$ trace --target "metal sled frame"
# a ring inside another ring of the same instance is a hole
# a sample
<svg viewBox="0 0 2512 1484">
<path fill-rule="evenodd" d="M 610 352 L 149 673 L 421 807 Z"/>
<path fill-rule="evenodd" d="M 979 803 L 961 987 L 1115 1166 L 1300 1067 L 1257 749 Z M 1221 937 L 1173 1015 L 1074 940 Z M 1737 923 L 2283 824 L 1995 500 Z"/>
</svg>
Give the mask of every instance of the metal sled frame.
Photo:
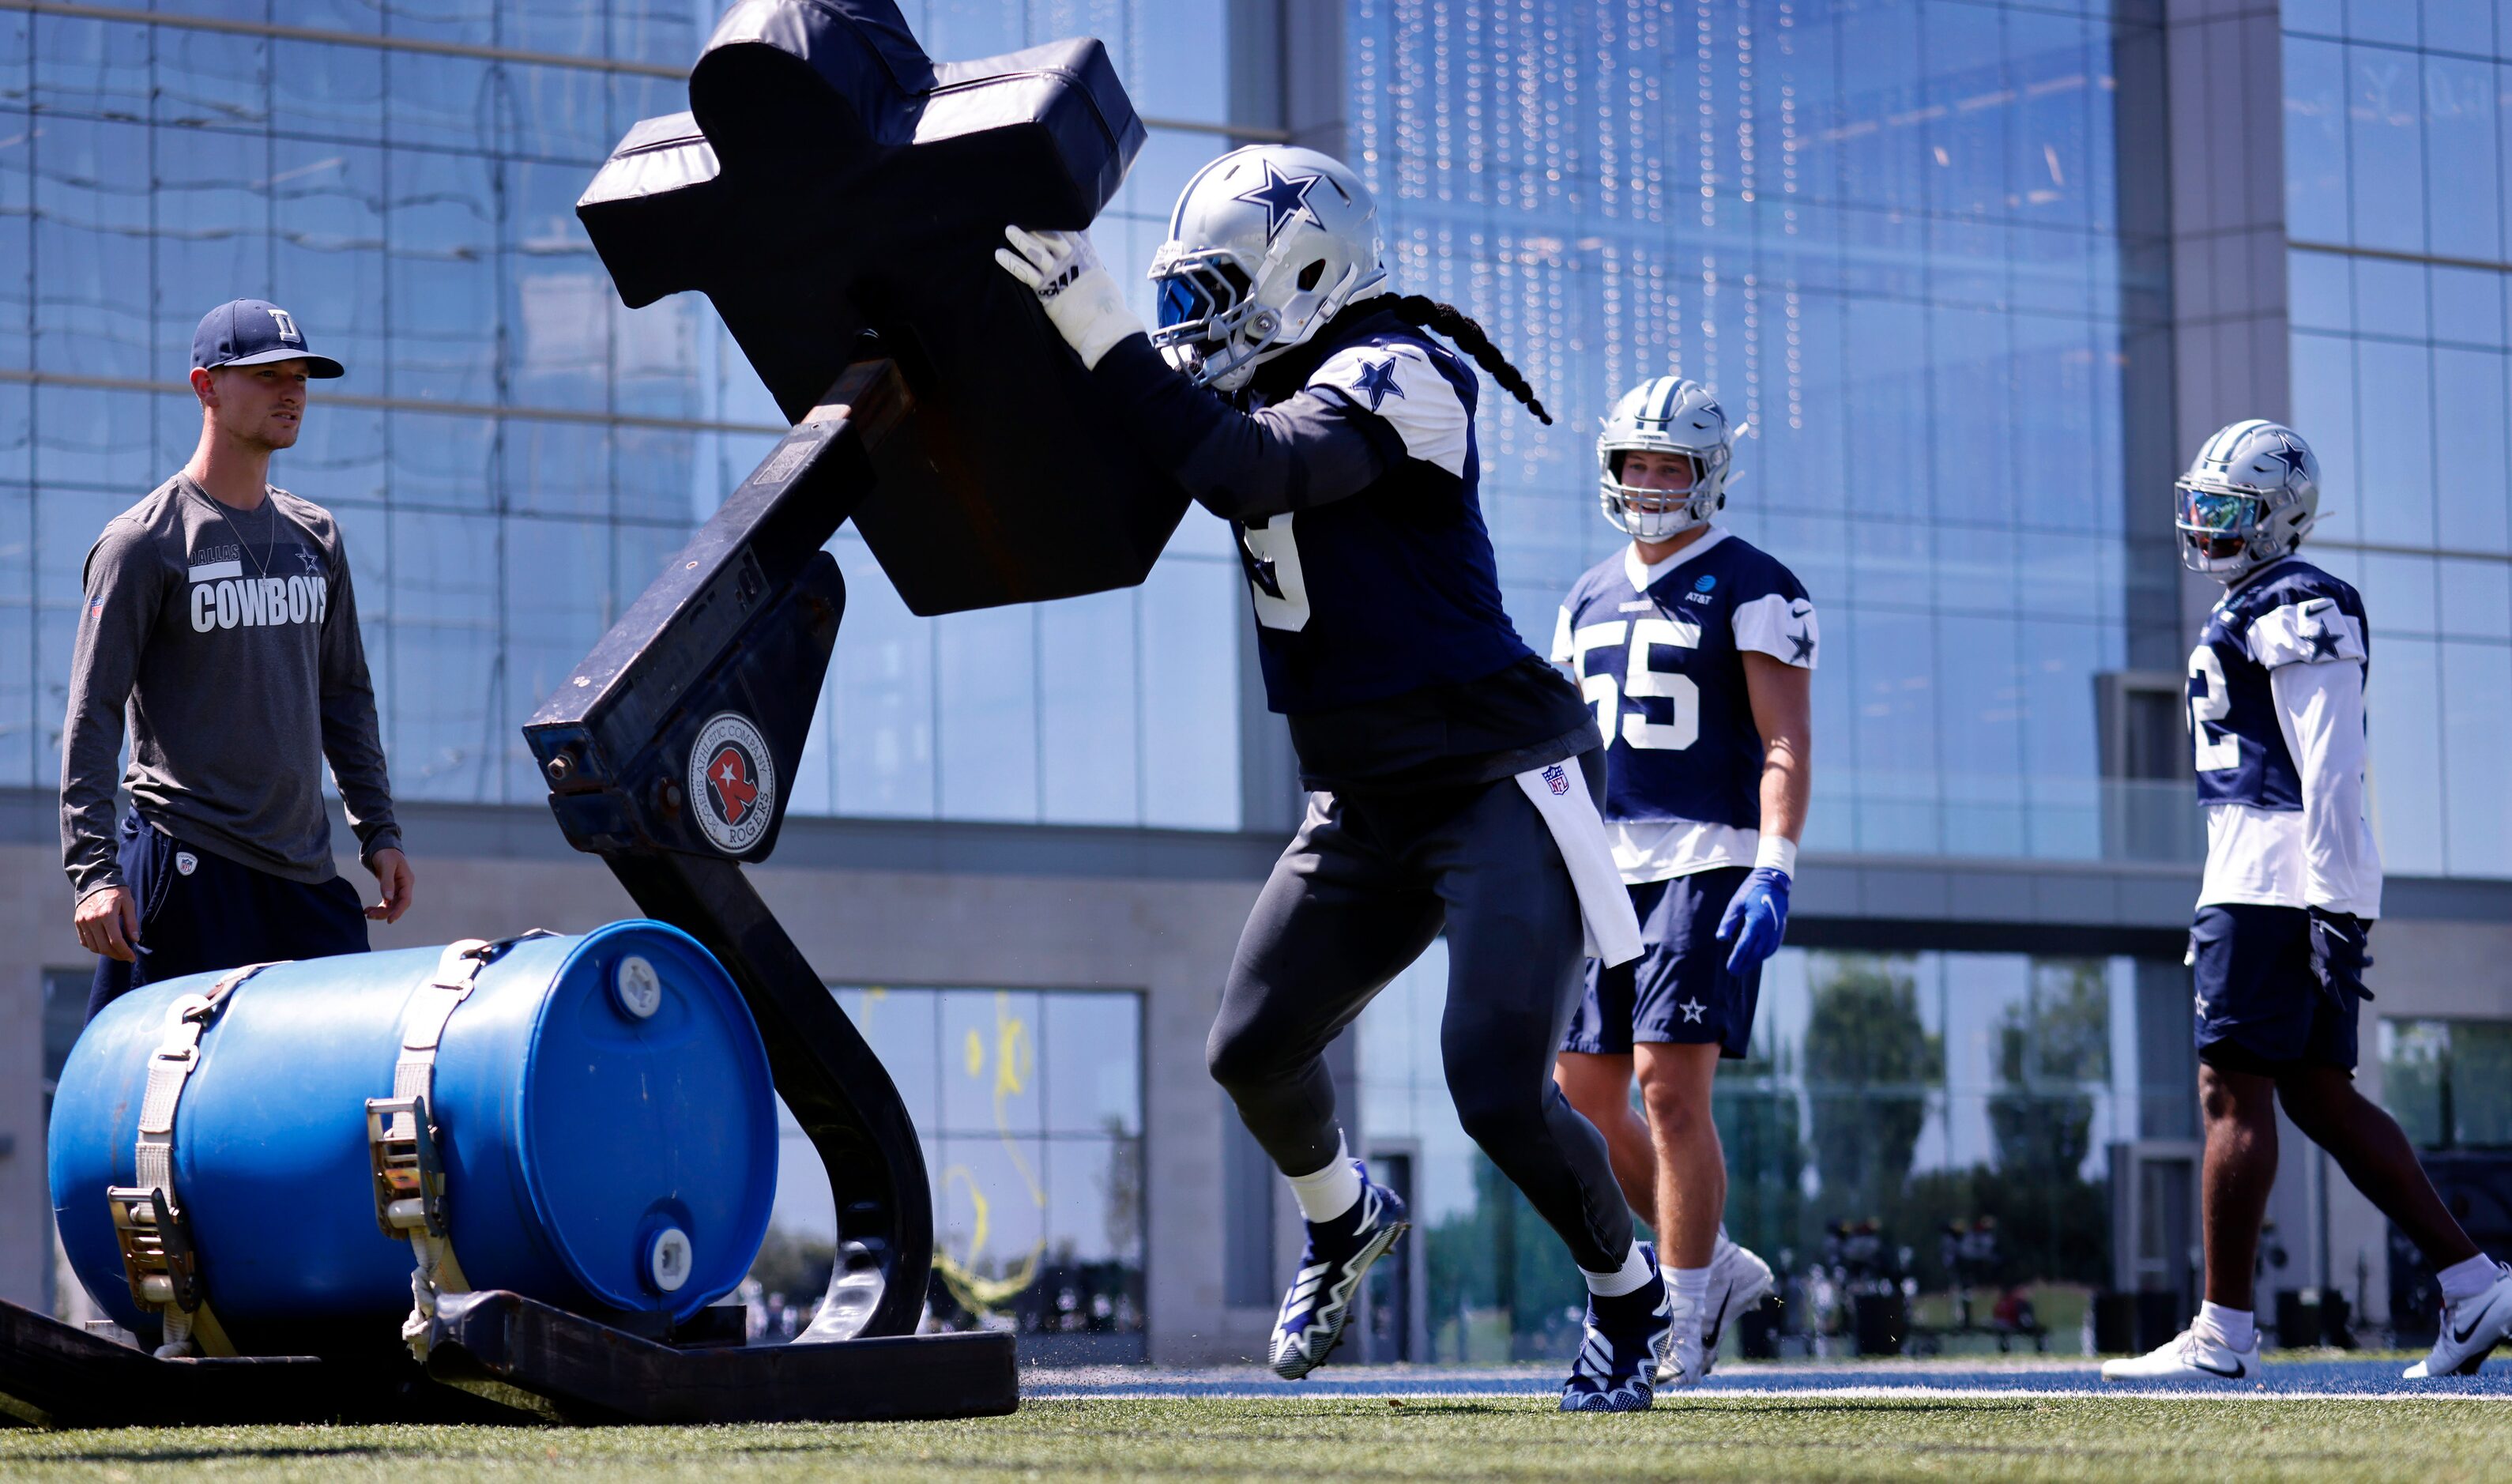
<svg viewBox="0 0 2512 1484">
<path fill-rule="evenodd" d="M 839 1252 L 822 1310 L 801 1343 L 748 1347 L 718 1329 L 735 1311 L 710 1310 L 675 1334 L 640 1315 L 612 1325 L 499 1291 L 448 1299 L 426 1368 L 398 1355 L 364 1364 L 305 1357 L 168 1360 L 0 1301 L 0 1422 L 64 1426 L 375 1421 L 654 1423 L 889 1420 L 1008 1414 L 1018 1399 L 1013 1339 L 1003 1332 L 915 1336 L 931 1266 L 931 1209 L 922 1151 L 891 1078 L 732 860 L 674 849 L 692 830 L 679 763 L 697 725 L 727 707 L 757 716 L 789 768 L 817 693 L 844 601 L 834 562 L 819 550 L 874 485 L 873 448 L 906 413 L 906 387 L 886 360 L 857 362 L 714 517 L 527 726 L 527 736 L 553 786 L 552 806 L 573 843 L 603 856 L 646 913 L 691 932 L 726 965 L 763 1031 L 776 1089 L 820 1152 L 837 1198 Z"/>
</svg>

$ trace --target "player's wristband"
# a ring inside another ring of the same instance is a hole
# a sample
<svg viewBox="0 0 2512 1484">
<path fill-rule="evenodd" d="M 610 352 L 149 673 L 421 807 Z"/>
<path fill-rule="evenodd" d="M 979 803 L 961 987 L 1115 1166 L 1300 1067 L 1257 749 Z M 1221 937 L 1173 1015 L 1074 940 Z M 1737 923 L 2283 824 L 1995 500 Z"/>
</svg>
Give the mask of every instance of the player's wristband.
<svg viewBox="0 0 2512 1484">
<path fill-rule="evenodd" d="M 1774 833 L 1765 833 L 1760 836 L 1754 862 L 1755 869 L 1774 869 L 1792 879 L 1795 866 L 1798 847 L 1797 842 Z"/>
</svg>

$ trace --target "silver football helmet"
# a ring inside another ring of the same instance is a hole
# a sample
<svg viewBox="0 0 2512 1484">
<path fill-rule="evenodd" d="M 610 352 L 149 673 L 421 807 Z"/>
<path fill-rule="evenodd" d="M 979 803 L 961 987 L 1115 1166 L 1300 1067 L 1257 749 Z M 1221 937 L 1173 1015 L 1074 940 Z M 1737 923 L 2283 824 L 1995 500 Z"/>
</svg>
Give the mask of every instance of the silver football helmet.
<svg viewBox="0 0 2512 1484">
<path fill-rule="evenodd" d="M 2306 443 L 2289 427 L 2255 417 L 2227 425 L 2208 439 L 2187 472 L 2176 483 L 2177 520 L 2184 567 L 2215 576 L 2229 585 L 2256 568 L 2296 551 L 2314 524 L 2319 510 L 2318 463 Z"/>
<path fill-rule="evenodd" d="M 1597 444 L 1602 510 L 1609 525 L 1637 539 L 1656 542 L 1707 523 L 1723 506 L 1733 453 L 1734 432 L 1722 408 L 1703 385 L 1687 378 L 1662 375 L 1626 392 L 1605 419 Z M 1622 481 L 1623 454 L 1640 450 L 1677 454 L 1690 461 L 1692 476 L 1688 488 L 1680 491 L 1636 488 Z"/>
<path fill-rule="evenodd" d="M 1343 306 L 1377 290 L 1386 280 L 1374 198 L 1351 170 L 1326 155 L 1297 146 L 1260 145 L 1238 149 L 1208 164 L 1188 182 L 1173 213 L 1168 239 L 1158 251 L 1149 273 L 1157 288 L 1158 316 L 1151 341 L 1179 369 L 1200 383 L 1231 392 L 1244 386 L 1260 364 L 1306 342 Z"/>
</svg>

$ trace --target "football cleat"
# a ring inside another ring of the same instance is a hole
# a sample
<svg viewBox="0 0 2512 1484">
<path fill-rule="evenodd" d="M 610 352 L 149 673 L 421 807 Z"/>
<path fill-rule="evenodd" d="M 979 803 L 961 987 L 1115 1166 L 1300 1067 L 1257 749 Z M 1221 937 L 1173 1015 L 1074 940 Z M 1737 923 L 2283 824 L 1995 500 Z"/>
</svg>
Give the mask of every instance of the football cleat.
<svg viewBox="0 0 2512 1484">
<path fill-rule="evenodd" d="M 2247 1351 L 2234 1350 L 2209 1329 L 2194 1326 L 2146 1355 L 2104 1361 L 2100 1374 L 2105 1381 L 2237 1381 L 2254 1378 L 2260 1369 L 2260 1354 L 2257 1337 Z"/>
<path fill-rule="evenodd" d="M 1757 1306 L 1775 1290 L 1773 1271 L 1759 1256 L 1728 1238 L 1722 1226 L 1712 1255 L 1707 1302 L 1701 1328 L 1702 1362 L 1700 1376 L 1707 1377 L 1714 1368 L 1725 1324 Z"/>
<path fill-rule="evenodd" d="M 1274 1334 L 1271 1360 L 1275 1374 L 1286 1380 L 1299 1380 L 1323 1363 L 1342 1339 L 1355 1295 L 1370 1266 L 1392 1248 L 1409 1226 L 1405 1204 L 1392 1192 L 1369 1182 L 1365 1168 L 1361 1172 L 1361 1195 L 1351 1211 L 1326 1223 L 1307 1223 L 1308 1239 L 1296 1276 L 1282 1306 Z"/>
<path fill-rule="evenodd" d="M 1708 1375 L 1711 1352 L 1706 1348 L 1702 1313 L 1688 1311 L 1685 1302 L 1677 1295 L 1669 1299 L 1672 1324 L 1653 1374 L 1654 1383 L 1659 1388 L 1681 1389 L 1699 1385 Z"/>
<path fill-rule="evenodd" d="M 1653 1406 L 1654 1379 L 1676 1334 L 1670 1291 L 1656 1268 L 1656 1253 L 1649 1243 L 1639 1243 L 1639 1252 L 1650 1268 L 1646 1283 L 1629 1294 L 1613 1297 L 1590 1295 L 1581 1348 L 1562 1392 L 1561 1412 L 1625 1412 L 1646 1410 Z"/>
<path fill-rule="evenodd" d="M 2428 1357 L 2404 1371 L 2404 1379 L 2419 1380 L 2477 1373 L 2494 1347 L 2512 1338 L 2512 1264 L 2499 1264 L 2496 1281 L 2483 1292 L 2454 1305 L 2444 1305 L 2440 1331 Z"/>
</svg>

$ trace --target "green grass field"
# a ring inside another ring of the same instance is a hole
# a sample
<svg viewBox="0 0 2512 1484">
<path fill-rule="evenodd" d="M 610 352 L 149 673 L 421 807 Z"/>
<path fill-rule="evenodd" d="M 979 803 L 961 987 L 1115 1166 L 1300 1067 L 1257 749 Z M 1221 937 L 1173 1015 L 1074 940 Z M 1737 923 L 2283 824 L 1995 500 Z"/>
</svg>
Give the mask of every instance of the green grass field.
<svg viewBox="0 0 2512 1484">
<path fill-rule="evenodd" d="M 1643 1416 L 1561 1417 L 1546 1398 L 1362 1400 L 1042 1400 L 1009 1418 L 936 1424 L 566 1430 L 390 1427 L 272 1427 L 59 1433 L 0 1431 L 0 1477 L 12 1480 L 411 1480 L 439 1484 L 585 1477 L 729 1480 L 1199 1479 L 1517 1479 L 1885 1480 L 2215 1481 L 2305 1479 L 2451 1481 L 2512 1478 L 2512 1406 L 2488 1400 L 2190 1400 L 2128 1397 L 1862 1399 L 1709 1397 L 1676 1400 Z"/>
</svg>

